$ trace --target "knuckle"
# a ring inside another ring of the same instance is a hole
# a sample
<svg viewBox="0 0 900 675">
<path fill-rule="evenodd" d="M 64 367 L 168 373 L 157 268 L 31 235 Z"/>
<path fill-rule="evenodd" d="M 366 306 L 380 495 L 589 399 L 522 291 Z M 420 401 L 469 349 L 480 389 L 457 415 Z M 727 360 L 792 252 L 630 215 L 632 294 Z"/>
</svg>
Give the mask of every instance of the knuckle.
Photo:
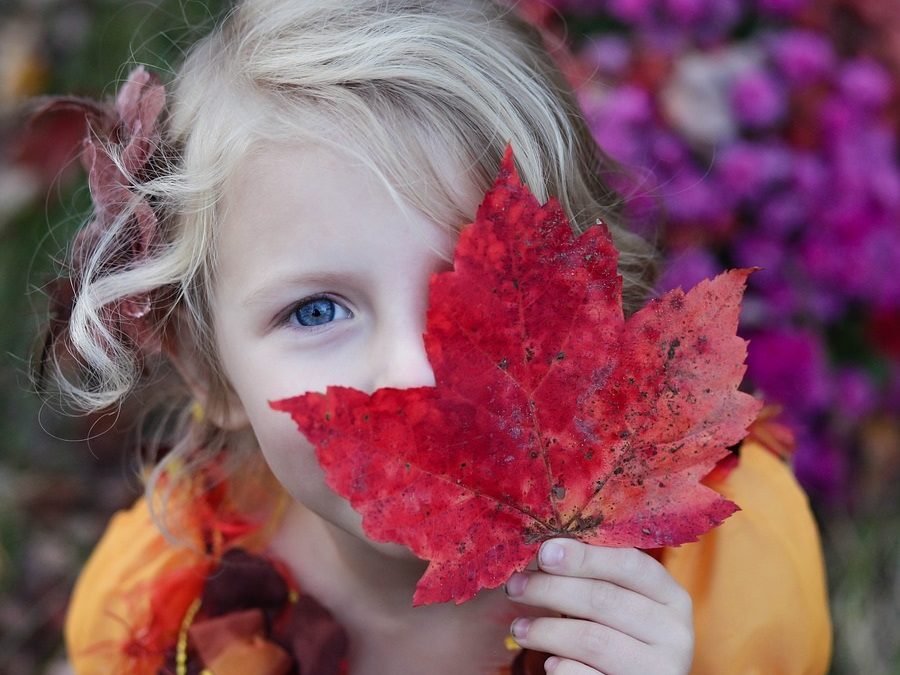
<svg viewBox="0 0 900 675">
<path fill-rule="evenodd" d="M 670 663 L 678 664 L 685 660 L 689 661 L 693 653 L 694 647 L 695 637 L 692 624 L 678 622 L 667 631 L 665 650 L 671 653 Z"/>
<path fill-rule="evenodd" d="M 590 609 L 600 612 L 609 607 L 611 600 L 611 589 L 607 584 L 600 582 L 595 582 L 590 584 L 587 601 Z"/>
<path fill-rule="evenodd" d="M 589 566 L 590 545 L 584 543 L 577 540 L 573 540 L 566 543 L 566 567 L 572 571 L 579 572 L 583 572 L 587 570 Z"/>
<path fill-rule="evenodd" d="M 625 553 L 621 566 L 622 570 L 630 577 L 645 577 L 652 574 L 654 570 L 650 567 L 649 562 L 656 562 L 646 554 L 636 549 L 628 549 Z"/>
<path fill-rule="evenodd" d="M 673 593 L 673 598 L 672 605 L 686 615 L 690 616 L 693 612 L 693 600 L 689 592 L 680 585 L 677 585 Z"/>
<path fill-rule="evenodd" d="M 533 597 L 538 597 L 546 599 L 560 598 L 567 592 L 564 584 L 565 579 L 556 576 L 551 574 L 540 574 L 533 574 L 529 582 L 530 587 L 526 590 L 531 591 Z"/>
<path fill-rule="evenodd" d="M 611 644 L 609 632 L 599 625 L 591 623 L 586 625 L 581 629 L 579 637 L 579 642 L 589 659 L 593 659 L 602 656 L 609 651 Z"/>
</svg>

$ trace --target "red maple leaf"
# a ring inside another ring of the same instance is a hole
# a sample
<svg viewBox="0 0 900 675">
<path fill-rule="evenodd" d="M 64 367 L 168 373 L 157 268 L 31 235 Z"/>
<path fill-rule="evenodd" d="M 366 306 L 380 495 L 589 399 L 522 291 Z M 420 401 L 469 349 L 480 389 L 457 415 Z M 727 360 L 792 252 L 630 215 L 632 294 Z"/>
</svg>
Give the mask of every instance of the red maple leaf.
<svg viewBox="0 0 900 675">
<path fill-rule="evenodd" d="M 576 238 L 556 198 L 541 206 L 518 178 L 509 148 L 496 181 L 479 208 L 476 221 L 462 231 L 455 251 L 454 270 L 431 276 L 425 345 L 437 386 L 403 389 L 383 388 L 370 395 L 344 386 L 272 402 L 272 408 L 289 413 L 315 448 L 329 485 L 363 515 L 363 529 L 372 539 L 401 543 L 430 563 L 414 594 L 414 604 L 471 599 L 480 589 L 497 587 L 533 559 L 542 541 L 561 535 L 594 544 L 651 548 L 690 542 L 737 510 L 737 506 L 700 482 L 744 435 L 761 404 L 737 389 L 745 370 L 746 341 L 736 336 L 741 297 L 750 270 L 732 270 L 687 292 L 675 289 L 624 320 L 616 252 L 606 226 L 597 225 Z"/>
</svg>

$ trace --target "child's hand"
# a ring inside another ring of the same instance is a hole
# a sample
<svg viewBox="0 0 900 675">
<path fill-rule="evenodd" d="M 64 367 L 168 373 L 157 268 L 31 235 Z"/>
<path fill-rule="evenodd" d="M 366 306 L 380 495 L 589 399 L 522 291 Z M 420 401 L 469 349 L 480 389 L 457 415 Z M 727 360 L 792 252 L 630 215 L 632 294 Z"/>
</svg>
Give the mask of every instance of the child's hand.
<svg viewBox="0 0 900 675">
<path fill-rule="evenodd" d="M 555 675 L 603 674 L 607 675 L 688 674 L 692 660 L 694 644 L 691 598 L 660 563 L 642 551 L 588 545 L 573 539 L 554 539 L 543 544 L 538 559 L 540 571 L 517 573 L 507 582 L 507 595 L 516 602 L 548 608 L 566 617 L 520 618 L 513 622 L 511 630 L 518 643 L 524 647 L 554 654 L 546 663 L 546 671 Z"/>
</svg>

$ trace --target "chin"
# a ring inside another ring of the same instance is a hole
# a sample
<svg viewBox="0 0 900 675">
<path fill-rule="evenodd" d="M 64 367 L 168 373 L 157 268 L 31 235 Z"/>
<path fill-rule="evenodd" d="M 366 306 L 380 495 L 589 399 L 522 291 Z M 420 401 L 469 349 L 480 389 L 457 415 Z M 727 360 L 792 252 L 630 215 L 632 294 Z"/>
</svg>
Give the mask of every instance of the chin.
<svg viewBox="0 0 900 675">
<path fill-rule="evenodd" d="M 361 540 L 381 555 L 394 560 L 426 562 L 417 557 L 410 549 L 401 544 L 374 540 L 363 531 L 361 515 L 351 509 L 349 502 L 344 502 L 347 511 L 346 518 L 342 518 L 339 527 L 355 537 Z"/>
<path fill-rule="evenodd" d="M 368 538 L 365 534 L 358 535 L 365 539 L 375 550 L 386 557 L 398 560 L 409 561 L 419 561 L 424 564 L 428 561 L 423 561 L 419 558 L 409 549 L 405 546 L 399 544 L 393 543 L 378 542 Z"/>
</svg>

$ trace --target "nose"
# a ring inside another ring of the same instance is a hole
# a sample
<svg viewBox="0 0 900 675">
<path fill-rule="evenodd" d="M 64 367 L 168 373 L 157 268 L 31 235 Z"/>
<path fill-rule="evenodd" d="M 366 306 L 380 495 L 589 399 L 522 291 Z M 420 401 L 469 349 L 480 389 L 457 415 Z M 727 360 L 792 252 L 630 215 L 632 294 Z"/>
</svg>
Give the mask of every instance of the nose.
<svg viewBox="0 0 900 675">
<path fill-rule="evenodd" d="M 370 353 L 370 362 L 373 366 L 372 389 L 389 387 L 396 388 L 407 388 L 436 385 L 433 370 L 428 360 L 422 335 L 424 330 L 423 321 L 406 321 L 384 326 Z"/>
</svg>

